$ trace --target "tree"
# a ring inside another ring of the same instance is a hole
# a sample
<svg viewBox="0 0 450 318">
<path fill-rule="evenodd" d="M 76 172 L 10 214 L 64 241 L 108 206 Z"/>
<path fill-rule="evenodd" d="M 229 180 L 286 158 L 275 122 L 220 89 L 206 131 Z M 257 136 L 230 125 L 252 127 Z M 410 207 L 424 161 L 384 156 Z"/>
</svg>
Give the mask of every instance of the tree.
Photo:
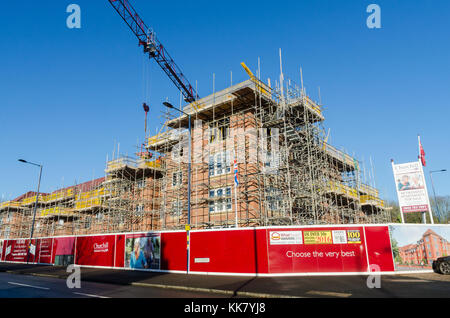
<svg viewBox="0 0 450 318">
<path fill-rule="evenodd" d="M 390 216 L 390 221 L 394 223 L 401 223 L 401 218 L 400 211 L 399 207 L 397 203 L 393 201 L 386 201 L 386 206 L 387 206 L 386 210 L 387 210 Z"/>
<path fill-rule="evenodd" d="M 393 255 L 394 259 L 395 262 L 400 264 L 402 263 L 402 259 L 401 259 L 398 246 L 398 242 L 393 238 L 391 238 L 391 242 Z"/>
<path fill-rule="evenodd" d="M 437 196 L 435 201 L 434 198 L 430 198 L 430 203 L 432 207 L 433 213 L 436 216 L 438 223 L 449 223 L 450 221 L 450 195 L 445 195 L 447 196 Z"/>
<path fill-rule="evenodd" d="M 432 209 L 433 215 L 433 219 L 434 223 L 438 223 L 445 224 L 450 223 L 450 196 L 438 196 L 435 203 L 434 199 L 430 198 L 430 202 Z M 396 223 L 401 223 L 400 209 L 396 201 L 387 201 L 388 211 L 390 215 L 391 222 Z M 403 213 L 405 223 L 423 223 L 422 217 L 422 213 L 416 212 L 418 213 Z M 429 213 L 426 213 L 427 223 L 430 223 Z"/>
</svg>

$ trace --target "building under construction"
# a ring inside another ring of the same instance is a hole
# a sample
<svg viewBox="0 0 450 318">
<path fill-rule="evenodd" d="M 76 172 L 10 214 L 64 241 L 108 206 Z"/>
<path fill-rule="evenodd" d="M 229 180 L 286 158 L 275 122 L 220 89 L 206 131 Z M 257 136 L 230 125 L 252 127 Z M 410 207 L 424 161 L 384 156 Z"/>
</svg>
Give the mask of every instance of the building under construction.
<svg viewBox="0 0 450 318">
<path fill-rule="evenodd" d="M 115 155 L 106 164 L 104 177 L 47 194 L 29 193 L 11 201 L 0 203 L 0 238 L 29 237 L 34 211 L 36 207 L 35 237 L 142 231 L 173 230 L 184 229 L 189 222 L 192 229 L 287 225 L 382 223 L 390 221 L 377 189 L 367 184 L 361 162 L 352 156 L 328 144 L 323 124 L 324 118 L 321 105 L 307 96 L 303 88 L 290 81 L 277 83 L 273 88 L 253 76 L 248 80 L 232 86 L 189 104 L 167 120 L 157 135 L 146 138 L 145 149 L 138 150 L 135 157 Z M 187 217 L 190 205 L 190 223 Z M 189 135 L 189 119 L 192 129 Z"/>
</svg>

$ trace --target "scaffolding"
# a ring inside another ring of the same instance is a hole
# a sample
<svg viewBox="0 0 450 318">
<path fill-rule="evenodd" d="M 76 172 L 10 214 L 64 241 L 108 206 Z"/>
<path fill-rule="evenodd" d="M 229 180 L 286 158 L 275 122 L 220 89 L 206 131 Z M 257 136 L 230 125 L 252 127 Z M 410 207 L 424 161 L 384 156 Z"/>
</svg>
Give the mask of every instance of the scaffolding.
<svg viewBox="0 0 450 318">
<path fill-rule="evenodd" d="M 146 139 L 144 151 L 138 149 L 134 157 L 119 154 L 106 162 L 104 177 L 47 194 L 41 194 L 37 200 L 35 236 L 69 235 L 183 229 L 189 223 L 193 229 L 283 225 L 383 223 L 389 220 L 378 190 L 366 183 L 364 165 L 354 157 L 329 144 L 325 135 L 323 107 L 306 95 L 305 90 L 290 80 L 279 84 L 273 89 L 253 76 L 248 80 L 231 86 L 183 107 L 183 112 L 191 115 L 193 129 L 190 136 L 192 144 L 191 158 L 188 157 L 188 116 L 169 117 L 159 133 Z M 36 198 L 35 193 L 0 204 L 1 238 L 29 237 Z M 191 221 L 188 220 L 188 163 L 191 159 Z M 239 182 L 236 186 L 233 164 L 236 160 Z"/>
<path fill-rule="evenodd" d="M 191 226 L 195 228 L 217 228 L 239 226 L 313 224 L 381 223 L 388 220 L 384 205 L 377 190 L 361 182 L 362 170 L 357 159 L 327 143 L 322 125 L 324 118 L 321 107 L 309 97 L 290 80 L 286 87 L 273 89 L 254 78 L 215 93 L 185 107 L 183 111 L 191 115 L 192 120 L 203 120 L 198 127 L 194 122 L 194 131 L 191 138 L 194 145 L 202 145 L 201 162 L 196 159 L 195 148 L 192 157 L 192 175 Z M 167 130 L 148 139 L 147 148 L 170 156 L 179 153 L 180 129 L 188 128 L 188 116 L 184 115 L 166 122 Z M 171 193 L 172 187 L 167 185 L 178 171 L 186 176 L 186 165 L 167 165 L 162 182 L 165 186 L 162 212 L 170 205 L 185 207 L 179 214 L 186 216 L 187 204 L 185 187 L 181 187 L 176 196 Z M 234 196 L 234 177 L 232 165 L 235 153 L 240 153 L 243 159 L 238 165 L 240 183 Z M 243 144 L 237 144 L 235 130 L 247 131 L 252 128 L 258 131 L 257 141 L 252 141 L 252 136 L 246 136 Z M 185 219 L 182 223 L 164 222 L 163 229 L 177 228 L 186 223 Z M 251 142 L 257 143 L 256 162 L 251 160 L 255 154 L 249 150 Z M 278 140 L 276 149 L 272 149 L 272 139 Z"/>
</svg>

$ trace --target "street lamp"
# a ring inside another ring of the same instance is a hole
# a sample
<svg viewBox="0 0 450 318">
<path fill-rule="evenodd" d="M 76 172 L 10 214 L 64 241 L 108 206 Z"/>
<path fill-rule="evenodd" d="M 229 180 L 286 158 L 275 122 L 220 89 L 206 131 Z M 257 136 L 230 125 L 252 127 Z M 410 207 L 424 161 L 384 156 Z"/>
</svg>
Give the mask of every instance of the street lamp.
<svg viewBox="0 0 450 318">
<path fill-rule="evenodd" d="M 180 109 L 175 108 L 173 105 L 168 102 L 163 102 L 164 106 L 170 109 L 176 110 L 188 116 L 189 143 L 188 150 L 188 211 L 186 231 L 187 231 L 187 273 L 189 273 L 190 267 L 190 237 L 191 215 L 191 140 L 192 136 L 191 127 L 191 115 L 187 113 Z"/>
<path fill-rule="evenodd" d="M 23 159 L 19 159 L 18 161 L 20 162 L 29 164 L 40 167 L 40 172 L 39 176 L 38 183 L 36 198 L 33 215 L 32 228 L 31 226 L 30 240 L 29 245 L 27 251 L 27 264 L 29 261 L 29 257 L 32 240 L 34 232 L 35 221 L 39 195 L 42 172 L 43 166 L 35 163 L 29 162 Z"/>
<path fill-rule="evenodd" d="M 433 192 L 434 198 L 434 200 L 439 217 L 439 220 L 441 215 L 440 213 L 436 198 L 435 187 L 434 189 L 434 184 L 432 176 L 432 173 L 439 172 L 445 172 L 448 170 L 444 169 L 440 169 L 442 170 L 436 170 L 428 172 L 430 173 L 430 177 L 432 185 Z"/>
</svg>

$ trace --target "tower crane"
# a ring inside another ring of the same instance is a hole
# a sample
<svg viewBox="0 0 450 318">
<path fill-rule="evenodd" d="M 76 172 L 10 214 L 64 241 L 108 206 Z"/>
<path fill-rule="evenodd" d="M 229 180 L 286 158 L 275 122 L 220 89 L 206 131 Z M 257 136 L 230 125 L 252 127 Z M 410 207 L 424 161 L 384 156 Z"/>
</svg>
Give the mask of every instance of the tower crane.
<svg viewBox="0 0 450 318">
<path fill-rule="evenodd" d="M 132 31 L 139 40 L 139 46 L 143 46 L 145 54 L 148 54 L 150 59 L 154 59 L 175 85 L 182 93 L 185 101 L 191 103 L 199 99 L 199 96 L 180 69 L 171 57 L 163 45 L 157 38 L 153 30 L 146 26 L 146 25 L 128 0 L 108 0 Z"/>
</svg>

